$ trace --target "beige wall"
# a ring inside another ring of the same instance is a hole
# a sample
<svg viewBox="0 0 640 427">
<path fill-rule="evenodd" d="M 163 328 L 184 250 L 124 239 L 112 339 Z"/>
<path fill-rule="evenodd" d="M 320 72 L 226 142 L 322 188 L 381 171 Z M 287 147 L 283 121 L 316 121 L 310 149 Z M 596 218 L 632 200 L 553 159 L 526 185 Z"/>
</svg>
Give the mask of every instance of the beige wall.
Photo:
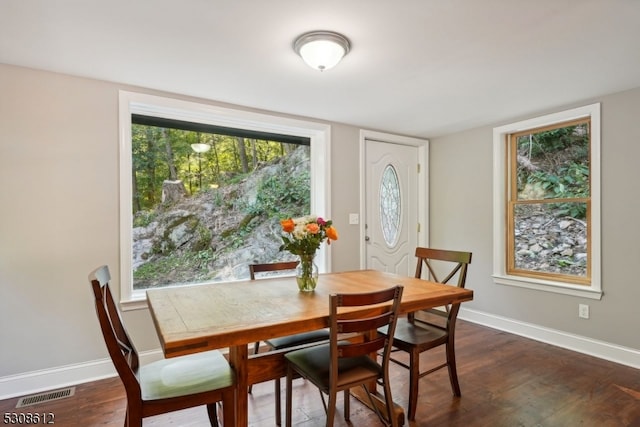
<svg viewBox="0 0 640 427">
<path fill-rule="evenodd" d="M 105 262 L 115 265 L 118 258 L 118 234 L 117 173 L 118 167 L 117 92 L 115 87 L 105 83 L 2 66 L 0 72 L 0 180 L 3 184 L 0 193 L 0 288 L 1 343 L 0 376 L 58 366 L 105 357 L 104 346 L 97 331 L 86 275 L 92 267 Z"/>
<path fill-rule="evenodd" d="M 96 266 L 106 262 L 115 271 L 119 271 L 118 90 L 143 90 L 116 84 L 9 66 L 0 64 L 0 180 L 3 184 L 0 195 L 0 377 L 101 359 L 107 357 L 94 312 L 87 275 Z M 359 129 L 339 124 L 332 124 L 332 160 L 336 173 L 331 177 L 336 191 L 332 201 L 334 222 L 341 234 L 340 242 L 332 246 L 333 270 L 356 269 L 359 265 L 357 227 L 347 225 L 348 212 L 358 212 L 358 177 L 357 173 Z M 125 312 L 124 317 L 139 351 L 157 349 L 159 345 L 147 310 Z"/>
<path fill-rule="evenodd" d="M 0 290 L 0 378 L 40 370 L 107 358 L 93 308 L 86 273 L 104 262 L 119 270 L 118 186 L 118 89 L 144 91 L 122 85 L 9 66 L 0 65 Z M 475 299 L 468 307 L 630 347 L 640 349 L 640 337 L 633 329 L 636 300 L 640 302 L 640 287 L 636 284 L 634 264 L 638 258 L 635 183 L 639 181 L 640 170 L 634 162 L 640 157 L 639 131 L 633 118 L 640 116 L 640 90 L 602 97 L 603 109 L 603 286 L 605 295 L 601 301 L 589 300 L 592 318 L 587 321 L 577 319 L 577 298 L 494 285 L 491 279 L 492 128 L 483 128 L 431 140 L 431 245 L 473 250 L 474 256 L 468 283 L 475 291 Z M 332 216 L 341 234 L 340 241 L 332 247 L 333 270 L 338 271 L 359 268 L 359 227 L 348 225 L 348 212 L 359 212 L 358 127 L 332 123 Z M 140 351 L 159 347 L 147 310 L 125 312 L 125 320 Z"/>
</svg>

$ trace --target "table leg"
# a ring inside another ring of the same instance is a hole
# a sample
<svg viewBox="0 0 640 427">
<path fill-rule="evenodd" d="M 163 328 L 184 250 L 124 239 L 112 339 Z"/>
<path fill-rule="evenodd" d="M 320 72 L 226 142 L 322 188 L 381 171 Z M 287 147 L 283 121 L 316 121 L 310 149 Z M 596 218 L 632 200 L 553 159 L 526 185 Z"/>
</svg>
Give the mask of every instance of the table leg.
<svg viewBox="0 0 640 427">
<path fill-rule="evenodd" d="M 388 415 L 384 396 L 376 391 L 370 392 L 374 404 L 384 417 L 389 421 L 389 415 Z M 364 390 L 360 387 L 355 387 L 350 390 L 351 395 L 357 399 L 366 406 L 372 409 L 370 401 Z M 393 415 L 397 421 L 397 426 L 403 426 L 405 421 L 404 408 L 394 402 Z"/>
<path fill-rule="evenodd" d="M 235 369 L 237 389 L 236 394 L 236 426 L 241 427 L 248 427 L 248 371 L 247 367 L 248 357 L 248 346 L 244 344 L 242 345 L 234 346 L 229 348 L 229 361 L 231 365 Z"/>
</svg>

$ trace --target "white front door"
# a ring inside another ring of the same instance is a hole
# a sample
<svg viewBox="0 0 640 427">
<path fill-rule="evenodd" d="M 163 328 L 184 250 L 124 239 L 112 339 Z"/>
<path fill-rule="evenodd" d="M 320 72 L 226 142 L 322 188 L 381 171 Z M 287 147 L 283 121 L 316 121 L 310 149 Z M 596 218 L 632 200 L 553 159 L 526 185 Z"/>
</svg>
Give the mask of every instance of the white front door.
<svg viewBox="0 0 640 427">
<path fill-rule="evenodd" d="M 421 224 L 421 220 L 426 222 L 426 208 L 428 201 L 428 195 L 425 176 L 427 172 L 425 164 L 421 164 L 421 159 L 426 163 L 426 141 L 404 138 L 400 139 L 406 143 L 388 142 L 393 137 L 387 134 L 385 140 L 364 137 L 364 207 L 364 252 L 365 268 L 373 269 L 407 275 L 413 275 L 415 270 L 414 254 L 416 246 L 427 243 L 427 224 Z"/>
</svg>

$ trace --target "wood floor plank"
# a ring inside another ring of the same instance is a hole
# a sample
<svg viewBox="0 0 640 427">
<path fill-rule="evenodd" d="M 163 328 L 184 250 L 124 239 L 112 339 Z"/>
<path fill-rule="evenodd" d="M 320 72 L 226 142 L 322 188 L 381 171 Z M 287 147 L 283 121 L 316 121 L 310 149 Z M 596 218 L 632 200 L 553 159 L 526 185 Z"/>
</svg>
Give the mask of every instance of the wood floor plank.
<svg viewBox="0 0 640 427">
<path fill-rule="evenodd" d="M 640 374 L 639 370 L 459 320 L 456 347 L 462 398 L 457 398 L 452 395 L 446 370 L 439 371 L 422 379 L 416 421 L 408 426 L 466 426 L 622 427 L 640 427 Z M 55 425 L 67 427 L 123 426 L 126 398 L 118 377 L 79 385 L 74 396 L 53 402 L 16 409 L 17 398 L 0 401 L 1 413 L 51 413 L 55 415 Z M 317 389 L 307 382 L 295 380 L 293 425 L 304 427 L 324 426 L 325 416 Z M 274 419 L 273 382 L 255 385 L 249 399 L 249 425 L 258 427 L 275 425 Z M 209 426 L 204 407 L 145 419 L 144 427 L 179 426 L 192 427 Z M 344 421 L 341 399 L 339 403 L 335 426 L 380 426 L 375 414 L 352 398 L 350 424 Z M 392 363 L 391 370 L 394 400 L 406 408 L 408 393 L 408 373 Z M 441 349 L 421 355 L 421 366 L 428 366 L 444 356 Z"/>
</svg>

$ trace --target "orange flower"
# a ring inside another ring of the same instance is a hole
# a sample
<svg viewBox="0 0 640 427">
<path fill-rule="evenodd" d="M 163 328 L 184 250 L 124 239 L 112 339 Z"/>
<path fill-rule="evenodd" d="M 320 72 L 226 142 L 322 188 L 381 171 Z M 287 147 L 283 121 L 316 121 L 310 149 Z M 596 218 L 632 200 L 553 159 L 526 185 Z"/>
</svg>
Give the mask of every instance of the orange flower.
<svg viewBox="0 0 640 427">
<path fill-rule="evenodd" d="M 284 232 L 290 233 L 291 232 L 294 230 L 295 226 L 293 219 L 289 218 L 290 219 L 281 220 L 280 222 Z"/>
<path fill-rule="evenodd" d="M 307 231 L 311 234 L 317 234 L 320 230 L 320 228 L 317 223 L 311 223 L 306 225 Z"/>
<path fill-rule="evenodd" d="M 338 233 L 336 229 L 333 227 L 331 226 L 327 228 L 325 232 L 329 240 L 338 240 Z"/>
</svg>

